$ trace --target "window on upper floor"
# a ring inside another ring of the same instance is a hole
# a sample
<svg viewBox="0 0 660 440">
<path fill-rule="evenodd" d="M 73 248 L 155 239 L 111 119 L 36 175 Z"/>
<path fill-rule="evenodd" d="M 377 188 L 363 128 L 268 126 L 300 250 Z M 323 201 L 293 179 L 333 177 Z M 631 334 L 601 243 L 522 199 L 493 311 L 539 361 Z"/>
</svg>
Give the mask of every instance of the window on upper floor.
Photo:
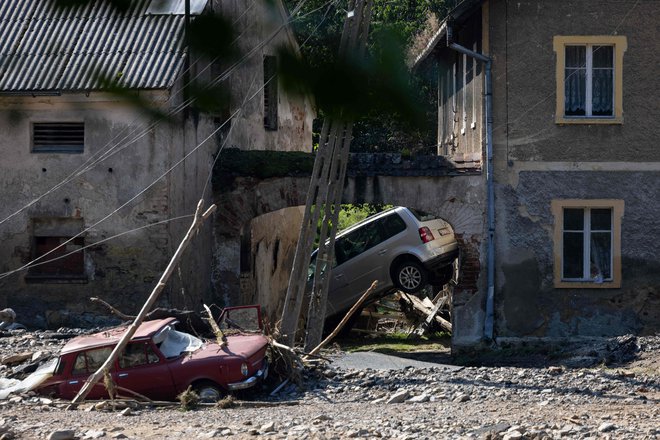
<svg viewBox="0 0 660 440">
<path fill-rule="evenodd" d="M 627 48 L 626 37 L 622 36 L 555 36 L 554 41 L 554 49 L 557 55 L 556 78 L 557 84 L 556 91 L 557 97 L 556 122 L 561 124 L 582 123 L 623 123 L 622 95 L 622 74 L 623 54 Z"/>
<path fill-rule="evenodd" d="M 552 209 L 555 219 L 554 248 L 555 274 L 554 281 L 555 287 L 564 288 L 597 287 L 618 288 L 621 284 L 621 218 L 623 214 L 623 200 L 553 200 Z"/>
<path fill-rule="evenodd" d="M 32 124 L 32 147 L 31 151 L 34 153 L 82 153 L 84 149 L 85 131 L 83 122 L 36 122 Z"/>
<path fill-rule="evenodd" d="M 273 56 L 264 56 L 263 61 L 264 83 L 263 94 L 264 92 L 264 127 L 268 130 L 278 130 L 278 89 L 277 66 L 277 57 Z"/>
</svg>

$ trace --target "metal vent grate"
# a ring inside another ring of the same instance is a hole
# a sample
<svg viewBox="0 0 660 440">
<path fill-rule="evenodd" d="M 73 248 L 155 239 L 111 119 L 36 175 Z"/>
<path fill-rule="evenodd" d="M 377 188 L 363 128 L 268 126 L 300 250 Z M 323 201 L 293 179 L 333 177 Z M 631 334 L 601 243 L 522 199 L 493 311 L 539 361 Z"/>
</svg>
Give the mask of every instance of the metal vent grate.
<svg viewBox="0 0 660 440">
<path fill-rule="evenodd" d="M 49 122 L 47 123 L 33 123 L 33 141 L 32 152 L 61 153 L 82 153 L 84 149 L 84 122 Z"/>
</svg>

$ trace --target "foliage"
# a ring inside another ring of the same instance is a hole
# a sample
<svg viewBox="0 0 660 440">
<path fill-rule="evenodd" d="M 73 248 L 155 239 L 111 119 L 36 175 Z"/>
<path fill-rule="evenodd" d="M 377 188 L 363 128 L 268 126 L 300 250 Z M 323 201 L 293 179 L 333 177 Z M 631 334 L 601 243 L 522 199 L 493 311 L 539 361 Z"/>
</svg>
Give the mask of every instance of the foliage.
<svg viewBox="0 0 660 440">
<path fill-rule="evenodd" d="M 348 116 L 357 116 L 354 126 L 351 150 L 355 152 L 397 152 L 406 148 L 415 153 L 427 154 L 434 150 L 435 141 L 432 127 L 435 122 L 434 107 L 434 93 L 426 83 L 410 76 L 404 60 L 408 57 L 405 50 L 426 27 L 431 16 L 444 17 L 449 7 L 454 6 L 455 0 L 397 1 L 385 0 L 374 0 L 368 60 L 375 64 L 371 72 L 358 66 L 347 66 L 348 72 L 337 74 L 336 69 L 337 46 L 346 12 L 340 5 L 323 8 L 322 0 L 307 0 L 303 10 L 303 18 L 295 21 L 294 26 L 299 41 L 307 42 L 302 48 L 305 61 L 311 66 L 304 71 L 308 78 L 315 68 L 328 75 L 319 75 L 316 79 L 318 87 L 332 98 L 342 96 L 357 104 L 356 113 Z M 321 99 L 319 116 L 324 119 L 329 113 L 323 94 L 312 88 L 313 95 Z M 357 72 L 358 81 L 348 82 L 351 71 Z M 322 125 L 321 121 L 316 121 L 314 128 L 317 135 Z M 290 8 L 297 4 L 297 0 L 285 0 Z M 292 76 L 299 85 L 300 74 Z M 336 115 L 336 109 L 330 109 L 332 116 Z"/>
<path fill-rule="evenodd" d="M 187 411 L 196 408 L 200 401 L 199 395 L 193 390 L 191 386 L 190 386 L 176 397 L 179 400 L 182 410 Z"/>
<path fill-rule="evenodd" d="M 392 207 L 392 205 L 370 204 L 365 203 L 363 204 L 342 204 L 338 216 L 338 226 L 337 233 L 363 220 L 372 215 L 376 214 Z M 317 233 L 315 239 L 314 246 L 317 247 L 319 243 L 322 220 L 320 218 L 317 227 Z"/>
<path fill-rule="evenodd" d="M 338 222 L 338 227 L 339 231 L 347 228 L 354 224 L 359 222 L 372 215 L 376 214 L 392 207 L 392 205 L 364 204 L 343 204 L 339 213 Z"/>
<path fill-rule="evenodd" d="M 438 333 L 412 339 L 408 337 L 408 333 L 392 333 L 388 334 L 383 334 L 366 338 L 363 336 L 347 339 L 341 341 L 341 348 L 346 351 L 352 352 L 373 351 L 386 354 L 394 354 L 404 352 L 439 352 L 448 351 L 450 344 L 451 337 L 444 333 Z"/>
</svg>

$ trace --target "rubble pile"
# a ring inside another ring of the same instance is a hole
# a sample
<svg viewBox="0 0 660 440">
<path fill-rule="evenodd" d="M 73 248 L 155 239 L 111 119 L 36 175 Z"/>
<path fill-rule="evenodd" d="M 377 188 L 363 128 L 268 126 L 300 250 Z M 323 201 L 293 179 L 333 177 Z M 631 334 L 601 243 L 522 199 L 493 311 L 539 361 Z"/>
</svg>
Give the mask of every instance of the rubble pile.
<svg viewBox="0 0 660 440">
<path fill-rule="evenodd" d="M 586 346 L 566 348 L 563 361 L 526 366 L 440 366 L 429 368 L 410 367 L 396 370 L 384 370 L 378 365 L 350 368 L 342 367 L 341 352 L 326 352 L 322 354 L 334 361 L 320 364 L 305 371 L 301 386 L 286 384 L 272 397 L 270 393 L 276 383 L 247 398 L 255 405 L 234 405 L 230 408 L 210 407 L 184 412 L 174 407 L 159 408 L 122 402 L 87 402 L 76 411 L 66 411 L 67 401 L 42 397 L 31 392 L 12 395 L 0 402 L 0 439 L 31 438 L 154 438 L 244 438 L 264 436 L 276 438 L 392 438 L 401 439 L 472 438 L 497 440 L 578 438 L 660 439 L 660 370 L 602 364 L 603 359 L 628 359 L 632 356 L 660 356 L 660 336 L 650 337 L 619 337 Z M 4 364 L 0 369 L 1 379 L 21 378 L 31 365 L 56 354 L 68 338 L 88 332 L 80 329 L 60 329 L 56 331 L 12 331 L 3 333 L 0 342 Z M 569 366 L 575 357 L 597 358 L 601 363 L 596 366 L 574 368 Z"/>
</svg>

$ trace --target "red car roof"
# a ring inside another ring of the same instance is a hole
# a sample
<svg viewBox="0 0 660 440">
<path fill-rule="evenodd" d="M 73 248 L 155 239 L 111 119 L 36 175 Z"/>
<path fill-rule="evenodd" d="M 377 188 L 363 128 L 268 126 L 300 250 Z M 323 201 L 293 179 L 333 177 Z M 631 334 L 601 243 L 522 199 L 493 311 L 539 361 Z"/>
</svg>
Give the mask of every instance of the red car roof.
<svg viewBox="0 0 660 440">
<path fill-rule="evenodd" d="M 129 326 L 120 326 L 105 331 L 90 335 L 85 335 L 76 337 L 69 341 L 62 349 L 60 353 L 64 354 L 96 347 L 117 344 Z M 136 332 L 130 340 L 134 340 L 150 338 L 160 330 L 170 324 L 177 322 L 175 317 L 168 318 L 143 322 L 138 328 Z"/>
</svg>

